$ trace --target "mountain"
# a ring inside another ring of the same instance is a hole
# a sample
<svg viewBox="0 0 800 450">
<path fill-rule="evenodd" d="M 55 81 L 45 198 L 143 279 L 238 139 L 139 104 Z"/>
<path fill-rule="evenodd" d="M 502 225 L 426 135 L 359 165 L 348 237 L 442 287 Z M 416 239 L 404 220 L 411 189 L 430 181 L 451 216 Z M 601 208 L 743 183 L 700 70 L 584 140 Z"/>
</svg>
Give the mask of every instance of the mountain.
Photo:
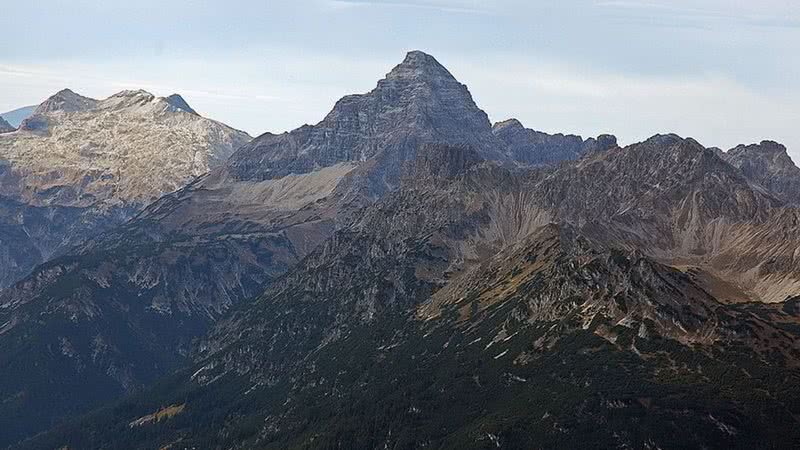
<svg viewBox="0 0 800 450">
<path fill-rule="evenodd" d="M 36 268 L 30 275 L 0 295 L 0 316 L 9 323 L 0 339 L 0 354 L 16 355 L 5 360 L 0 392 L 28 392 L 3 408 L 6 417 L 31 417 L 21 435 L 47 427 L 49 422 L 126 393 L 134 392 L 183 363 L 194 341 L 234 305 L 257 294 L 323 242 L 357 212 L 397 188 L 403 182 L 405 162 L 415 160 L 417 148 L 431 144 L 469 145 L 479 157 L 510 166 L 519 165 L 492 131 L 488 118 L 475 104 L 467 89 L 430 55 L 412 51 L 367 94 L 345 96 L 321 122 L 279 135 L 268 133 L 239 148 L 224 163 L 189 185 L 154 202 L 129 222 L 87 242 L 72 251 Z M 72 390 L 41 390 L 39 398 L 32 398 L 32 378 L 21 375 L 32 366 L 51 367 Z M 154 102 L 141 93 L 125 93 L 86 107 L 95 112 L 122 103 L 148 109 Z M 63 103 L 80 108 L 86 102 L 67 95 Z M 57 351 L 63 338 L 71 343 L 69 355 Z M 99 338 L 104 344 L 98 348 L 92 343 Z M 114 194 L 125 191 L 124 183 Z"/>
<path fill-rule="evenodd" d="M 25 119 L 32 115 L 38 105 L 33 105 L 20 108 L 7 112 L 0 114 L 0 116 L 10 124 L 16 129 L 22 122 Z"/>
<path fill-rule="evenodd" d="M 63 89 L 47 99 L 37 107 L 31 117 L 44 115 L 53 112 L 61 112 L 68 113 L 88 111 L 95 108 L 97 104 L 97 100 L 82 96 L 68 89 Z M 21 126 L 25 129 L 25 120 Z"/>
<path fill-rule="evenodd" d="M 2 408 L 0 422 L 5 423 L 15 417 L 29 417 L 17 436 L 46 428 L 51 421 L 138 389 L 183 363 L 193 341 L 234 304 L 259 294 L 269 282 L 290 268 L 333 233 L 351 214 L 398 186 L 402 177 L 401 163 L 414 157 L 418 144 L 438 142 L 465 143 L 476 146 L 483 155 L 510 163 L 486 116 L 474 103 L 466 88 L 429 55 L 413 51 L 369 93 L 344 97 L 319 124 L 279 135 L 267 133 L 238 149 L 226 162 L 181 190 L 164 196 L 143 210 L 135 219 L 35 269 L 30 275 L 0 295 L 0 322 L 6 322 L 0 343 L 3 372 L 0 389 L 4 393 L 26 392 Z M 145 93 L 125 92 L 93 105 L 67 92 L 51 104 L 89 111 L 69 113 L 77 115 L 122 108 L 150 114 L 155 105 L 168 110 L 179 107 L 147 97 Z M 71 389 L 42 389 L 33 398 L 33 377 L 22 376 L 30 366 L 51 367 Z M 148 191 L 116 182 L 118 186 L 105 200 L 110 203 L 121 197 L 144 198 Z M 39 116 L 53 122 L 48 115 L 33 115 L 22 131 L 38 137 Z M 56 351 L 63 339 L 70 342 L 69 355 Z M 97 129 L 113 128 L 99 117 Z M 180 112 L 182 119 L 195 116 Z M 67 114 L 54 111 L 57 119 Z M 96 348 L 97 338 L 105 344 Z"/>
<path fill-rule="evenodd" d="M 596 138 L 583 139 L 579 136 L 558 134 L 552 135 L 526 128 L 515 118 L 493 124 L 492 132 L 505 143 L 514 160 L 534 165 L 539 164 L 554 164 L 563 161 L 576 159 L 585 153 L 593 151 L 603 151 L 617 146 L 616 137 L 609 135 L 602 135 Z"/>
<path fill-rule="evenodd" d="M 784 201 L 796 204 L 800 201 L 800 169 L 793 163 L 784 146 L 773 141 L 763 141 L 759 144 L 740 145 L 730 150 L 724 154 L 724 158 L 732 165 L 738 168 L 752 181 L 768 189 Z"/>
<path fill-rule="evenodd" d="M 660 262 L 624 236 L 597 232 L 599 224 L 577 219 L 571 205 L 546 204 L 563 177 L 588 190 L 595 181 L 582 171 L 611 178 L 593 207 L 605 222 L 619 216 L 610 204 L 640 197 L 680 216 L 682 206 L 691 198 L 699 215 L 710 198 L 698 198 L 698 187 L 734 186 L 744 178 L 712 152 L 677 136 L 657 136 L 642 144 L 589 156 L 557 172 L 501 167 L 466 147 L 420 146 L 399 188 L 363 210 L 253 301 L 236 309 L 219 321 L 193 355 L 194 364 L 144 392 L 18 447 L 178 448 L 420 448 L 524 448 L 535 442 L 547 447 L 574 448 L 591 441 L 596 447 L 707 448 L 791 447 L 800 442 L 795 420 L 800 398 L 793 387 L 800 352 L 797 299 L 773 304 L 731 304 L 724 295 L 709 293 L 693 273 Z M 644 181 L 638 197 L 629 192 L 636 182 L 618 169 L 637 170 Z M 632 164 L 659 154 L 652 167 Z M 542 217 L 543 209 L 565 218 Z"/>
<path fill-rule="evenodd" d="M 536 133 L 512 122 L 492 127 L 465 87 L 430 55 L 413 51 L 368 93 L 343 97 L 322 121 L 284 134 L 263 134 L 240 148 L 216 169 L 147 206 L 133 219 L 44 264 L 0 296 L 0 430 L 0 442 L 7 443 L 50 429 L 16 448 L 475 448 L 579 447 L 590 441 L 601 447 L 790 447 L 800 442 L 794 418 L 800 403 L 794 388 L 798 360 L 795 250 L 798 211 L 695 140 L 664 134 L 620 149 L 611 135 L 592 139 Z M 66 420 L 128 394 L 128 398 L 74 420 Z"/>
<path fill-rule="evenodd" d="M 23 121 L 18 131 L 0 135 L 0 196 L 10 202 L 26 205 L 31 212 L 7 220 L 15 230 L 14 239 L 0 234 L 0 248 L 5 260 L 0 271 L 0 286 L 5 287 L 27 274 L 35 265 L 48 260 L 80 242 L 132 217 L 135 212 L 162 195 L 180 188 L 196 177 L 221 164 L 236 148 L 250 140 L 248 135 L 219 123 L 199 116 L 173 104 L 143 91 L 125 91 L 103 100 L 94 100 L 64 89 L 40 104 L 31 116 Z M 38 217 L 42 222 L 31 222 Z M 45 236 L 40 230 L 48 230 Z"/>
<path fill-rule="evenodd" d="M 246 134 L 184 110 L 164 98 L 158 98 L 144 91 L 124 91 L 100 101 L 81 96 L 67 89 L 59 92 L 41 104 L 31 116 L 22 123 L 20 131 L 0 138 L 0 155 L 11 164 L 11 175 L 6 175 L 2 187 L 33 204 L 74 206 L 101 205 L 108 207 L 131 204 L 143 205 L 179 188 L 195 177 L 222 163 L 236 148 L 250 140 Z"/>
<path fill-rule="evenodd" d="M 550 155 L 546 160 L 552 163 L 562 159 L 574 159 L 578 153 L 561 150 L 572 145 L 575 137 L 553 136 L 548 139 L 526 134 L 512 139 L 497 126 L 493 129 L 486 114 L 475 104 L 466 86 L 458 82 L 449 71 L 431 56 L 419 51 L 412 51 L 380 81 L 375 89 L 366 94 L 346 96 L 337 102 L 333 109 L 320 123 L 278 135 L 266 134 L 254 140 L 234 155 L 220 175 L 228 179 L 256 181 L 282 177 L 290 173 L 305 173 L 342 162 L 363 162 L 372 160 L 365 185 L 370 197 L 377 198 L 397 186 L 402 164 L 414 157 L 416 148 L 427 143 L 442 143 L 471 146 L 484 158 L 511 164 L 528 164 L 540 162 L 529 153 L 542 152 Z M 616 145 L 614 136 L 602 136 L 598 145 L 593 138 L 579 144 L 584 148 L 596 146 L 602 150 Z"/>
<path fill-rule="evenodd" d="M 16 130 L 16 128 L 6 121 L 1 117 L 0 118 L 0 133 L 6 133 L 11 132 Z"/>
</svg>

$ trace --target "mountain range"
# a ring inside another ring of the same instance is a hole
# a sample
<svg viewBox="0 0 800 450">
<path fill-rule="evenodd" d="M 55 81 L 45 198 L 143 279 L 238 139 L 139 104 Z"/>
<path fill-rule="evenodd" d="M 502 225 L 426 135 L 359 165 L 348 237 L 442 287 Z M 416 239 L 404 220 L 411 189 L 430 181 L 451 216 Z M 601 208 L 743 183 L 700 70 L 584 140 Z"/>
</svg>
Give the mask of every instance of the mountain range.
<svg viewBox="0 0 800 450">
<path fill-rule="evenodd" d="M 157 120 L 141 126 L 141 139 L 124 132 L 110 149 L 127 148 L 109 159 L 57 146 L 60 126 L 77 142 L 92 142 L 91 134 L 138 120 L 131 115 L 167 117 L 176 135 L 201 119 L 180 97 L 156 98 L 143 92 L 125 92 L 98 102 L 65 90 L 43 103 L 0 150 L 30 180 L 59 179 L 60 189 L 10 189 L 19 208 L 68 207 L 107 211 L 132 204 L 135 211 L 43 263 L 0 294 L 0 426 L 0 443 L 17 448 L 576 448 L 591 442 L 596 448 L 718 448 L 799 445 L 800 399 L 796 387 L 800 357 L 800 278 L 797 198 L 800 172 L 780 144 L 768 141 L 723 152 L 670 133 L 622 148 L 611 134 L 590 138 L 533 131 L 512 118 L 492 125 L 463 84 L 430 55 L 414 50 L 368 93 L 343 97 L 321 122 L 281 134 L 266 133 L 250 141 L 244 135 L 228 135 L 229 158 L 206 140 L 205 167 L 183 163 L 163 172 L 164 161 L 151 161 L 132 176 L 150 176 L 147 183 L 128 182 L 123 176 L 76 184 L 74 175 L 45 178 L 33 162 L 20 163 L 21 135 L 64 152 L 63 161 L 87 161 L 75 171 L 107 161 L 108 173 L 138 166 L 130 161 L 158 158 L 149 134 L 170 135 Z M 114 166 L 118 154 L 130 157 Z"/>
<path fill-rule="evenodd" d="M 94 100 L 65 89 L 46 99 L 16 130 L 0 135 L 0 204 L 9 213 L 3 216 L 3 229 L 0 233 L 1 262 L 0 267 L 0 286 L 7 287 L 29 273 L 31 269 L 86 239 L 129 219 L 139 210 L 162 195 L 182 187 L 194 178 L 221 164 L 237 148 L 251 139 L 247 134 L 197 115 L 179 96 L 158 98 L 144 91 L 123 91 L 104 100 Z"/>
</svg>

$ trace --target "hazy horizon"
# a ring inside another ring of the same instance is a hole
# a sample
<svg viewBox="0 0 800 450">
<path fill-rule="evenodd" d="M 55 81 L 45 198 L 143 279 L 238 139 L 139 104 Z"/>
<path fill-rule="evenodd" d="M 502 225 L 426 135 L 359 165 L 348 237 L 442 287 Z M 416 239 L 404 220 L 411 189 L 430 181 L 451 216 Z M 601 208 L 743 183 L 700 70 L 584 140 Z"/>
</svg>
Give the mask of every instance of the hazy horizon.
<svg viewBox="0 0 800 450">
<path fill-rule="evenodd" d="M 0 112 L 38 103 L 64 87 L 99 99 L 124 89 L 144 89 L 161 96 L 179 92 L 201 114 L 256 135 L 269 131 L 281 132 L 321 120 L 342 95 L 367 91 L 411 50 L 419 49 L 433 55 L 469 88 L 475 100 L 493 122 L 515 117 L 528 127 L 551 133 L 575 133 L 585 137 L 612 132 L 625 144 L 641 140 L 657 133 L 673 132 L 722 149 L 768 139 L 784 143 L 795 160 L 800 162 L 800 62 L 795 56 L 800 49 L 800 5 L 790 1 L 770 0 L 756 4 L 718 0 L 638 1 L 569 0 L 554 6 L 545 2 L 498 1 L 490 5 L 470 0 L 411 1 L 315 0 L 269 3 L 239 0 L 227 2 L 224 8 L 207 2 L 179 1 L 165 5 L 149 0 L 112 6 L 98 0 L 85 0 L 68 5 L 40 0 L 25 8 L 12 8 L 0 20 L 7 35 L 17 39 L 0 51 Z"/>
</svg>

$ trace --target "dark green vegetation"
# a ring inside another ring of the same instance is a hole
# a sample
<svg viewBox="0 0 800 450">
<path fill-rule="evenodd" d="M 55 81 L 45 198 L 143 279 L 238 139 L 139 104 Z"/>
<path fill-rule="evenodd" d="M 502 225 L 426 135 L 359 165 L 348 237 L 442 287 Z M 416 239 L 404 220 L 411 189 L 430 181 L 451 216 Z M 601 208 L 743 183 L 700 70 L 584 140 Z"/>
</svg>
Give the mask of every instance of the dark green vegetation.
<svg viewBox="0 0 800 450">
<path fill-rule="evenodd" d="M 487 329 L 476 328 L 469 334 L 441 329 L 428 334 L 408 321 L 362 327 L 315 358 L 315 372 L 298 379 L 280 379 L 272 386 L 252 389 L 246 377 L 234 378 L 202 388 L 177 382 L 189 372 L 161 384 L 148 393 L 101 411 L 74 427 L 66 427 L 20 448 L 55 448 L 67 443 L 72 448 L 157 448 L 170 444 L 177 448 L 378 448 L 388 444 L 389 448 L 506 448 L 577 448 L 589 444 L 596 448 L 656 448 L 794 448 L 800 440 L 794 417 L 800 410 L 797 371 L 751 358 L 748 351 L 736 348 L 692 349 L 661 338 L 641 339 L 623 326 L 614 330 L 622 334 L 615 346 L 585 329 L 566 335 L 548 352 L 536 352 L 528 364 L 514 364 L 511 355 L 527 351 L 545 329 L 557 324 L 544 323 L 526 329 L 511 342 L 484 349 L 483 342 L 469 343 Z M 187 403 L 186 412 L 159 424 L 132 428 L 127 423 L 177 399 Z M 386 349 L 386 345 L 402 336 L 402 345 Z M 623 347 L 635 346 L 641 356 Z M 293 391 L 292 382 L 303 386 Z M 506 357 L 493 358 L 507 350 Z"/>
</svg>

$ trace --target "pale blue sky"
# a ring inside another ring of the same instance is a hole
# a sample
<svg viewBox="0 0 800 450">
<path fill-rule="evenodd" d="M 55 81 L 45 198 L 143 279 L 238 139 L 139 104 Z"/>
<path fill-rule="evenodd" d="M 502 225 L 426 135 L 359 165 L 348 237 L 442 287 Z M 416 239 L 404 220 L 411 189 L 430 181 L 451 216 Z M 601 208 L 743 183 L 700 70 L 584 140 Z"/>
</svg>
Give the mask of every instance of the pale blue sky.
<svg viewBox="0 0 800 450">
<path fill-rule="evenodd" d="M 431 53 L 465 84 L 493 121 L 517 117 L 527 126 L 550 132 L 571 132 L 587 136 L 612 131 L 626 144 L 665 131 L 698 138 L 704 145 L 725 147 L 771 138 L 785 143 L 796 161 L 800 162 L 800 4 L 794 0 L 575 0 L 546 1 L 404 0 L 188 1 L 34 0 L 4 8 L 0 23 L 5 45 L 0 46 L 0 112 L 36 103 L 65 86 L 92 97 L 104 97 L 122 89 L 144 88 L 160 96 L 180 92 L 198 112 L 255 134 L 282 131 L 319 121 L 341 95 L 368 91 L 411 48 Z"/>
</svg>

